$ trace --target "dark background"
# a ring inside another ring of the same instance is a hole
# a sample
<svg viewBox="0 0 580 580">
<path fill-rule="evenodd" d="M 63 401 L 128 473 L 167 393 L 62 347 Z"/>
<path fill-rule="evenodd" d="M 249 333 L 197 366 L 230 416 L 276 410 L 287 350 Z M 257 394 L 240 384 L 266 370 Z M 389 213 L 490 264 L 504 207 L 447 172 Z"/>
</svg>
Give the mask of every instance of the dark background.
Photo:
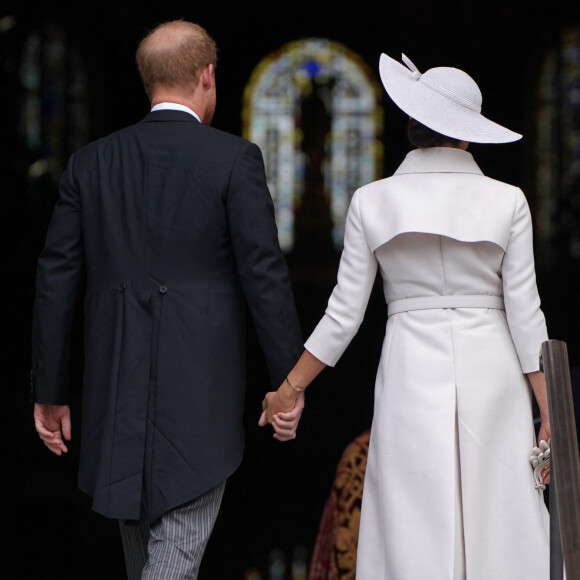
<svg viewBox="0 0 580 580">
<path fill-rule="evenodd" d="M 73 440 L 68 457 L 53 457 L 36 438 L 27 391 L 30 338 L 30 314 L 34 291 L 34 271 L 55 196 L 54 184 L 33 191 L 25 173 L 33 159 L 20 140 L 17 111 L 22 94 L 17 73 L 26 36 L 53 21 L 66 32 L 67 45 L 77 48 L 88 73 L 91 140 L 141 119 L 149 108 L 133 62 L 137 42 L 150 28 L 163 21 L 182 17 L 202 24 L 219 45 L 218 104 L 213 126 L 240 135 L 243 91 L 256 64 L 269 53 L 294 39 L 325 36 L 357 52 L 375 72 L 381 51 L 397 58 L 404 51 L 422 71 L 435 66 L 454 66 L 466 70 L 476 79 L 484 95 L 484 114 L 527 136 L 522 142 L 498 146 L 473 146 L 469 148 L 486 174 L 522 186 L 534 208 L 530 138 L 533 134 L 534 98 L 538 69 L 546 50 L 559 47 L 563 27 L 580 23 L 580 2 L 574 1 L 543 2 L 540 9 L 522 1 L 396 2 L 363 0 L 250 2 L 213 1 L 202 4 L 181 1 L 145 2 L 104 0 L 99 2 L 2 3 L 0 17 L 13 14 L 15 25 L 0 34 L 2 135 L 0 141 L 2 224 L 6 279 L 4 285 L 4 389 L 8 396 L 4 410 L 2 458 L 0 470 L 0 504 L 8 537 L 0 549 L 0 577 L 10 579 L 123 579 L 124 568 L 116 524 L 90 512 L 90 500 L 75 489 L 78 448 L 78 391 L 73 402 Z M 257 428 L 261 397 L 268 386 L 258 348 L 250 328 L 247 410 L 247 452 L 242 466 L 228 483 L 223 506 L 205 557 L 200 579 L 240 579 L 252 565 L 266 573 L 271 550 L 281 548 L 290 564 L 294 547 L 302 545 L 311 553 L 322 509 L 341 453 L 348 442 L 371 425 L 374 376 L 386 318 L 380 288 L 376 286 L 361 330 L 335 369 L 327 369 L 311 388 L 297 441 L 281 444 L 271 438 L 271 430 Z M 537 274 L 551 337 L 567 341 L 572 365 L 579 365 L 578 263 L 561 255 L 557 263 Z M 306 337 L 323 313 L 332 286 L 338 256 L 326 256 L 324 263 L 302 264 L 299 257 L 289 258 L 302 325 Z M 384 174 L 392 173 L 408 149 L 404 137 L 405 118 L 384 95 Z M 324 281 L 309 282 L 304 266 L 331 272 Z M 77 344 L 72 372 L 78 385 L 80 352 Z"/>
</svg>

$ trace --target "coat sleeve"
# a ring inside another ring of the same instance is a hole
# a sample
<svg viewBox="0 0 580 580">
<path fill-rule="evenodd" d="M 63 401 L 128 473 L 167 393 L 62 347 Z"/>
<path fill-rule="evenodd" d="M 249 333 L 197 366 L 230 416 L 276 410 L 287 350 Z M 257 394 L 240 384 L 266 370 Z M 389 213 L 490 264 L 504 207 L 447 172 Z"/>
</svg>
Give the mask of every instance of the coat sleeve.
<svg viewBox="0 0 580 580">
<path fill-rule="evenodd" d="M 74 155 L 60 181 L 59 196 L 48 229 L 44 248 L 39 258 L 36 279 L 36 292 L 33 317 L 31 388 L 33 401 L 50 404 L 68 404 L 69 382 L 69 366 L 71 331 L 74 314 L 81 291 L 84 278 L 84 259 L 79 198 L 73 175 Z"/>
<path fill-rule="evenodd" d="M 530 211 L 525 197 L 522 191 L 517 188 L 516 204 L 509 239 L 502 266 L 503 289 L 506 314 L 510 331 L 524 374 L 539 370 L 539 356 L 542 342 L 548 340 L 545 319 L 540 307 L 540 300 L 537 288 L 534 263 L 532 225 Z"/>
<path fill-rule="evenodd" d="M 358 330 L 363 319 L 364 315 L 376 276 L 377 268 L 377 259 L 369 248 L 363 229 L 360 207 L 360 195 L 358 191 L 354 195 L 346 218 L 344 245 L 337 278 L 337 283 L 331 295 L 325 314 L 306 343 L 305 348 L 323 362 L 330 366 L 334 366 Z"/>
<path fill-rule="evenodd" d="M 239 154 L 231 172 L 227 201 L 227 214 L 230 234 L 240 280 L 268 367 L 272 384 L 278 386 L 295 363 L 302 351 L 302 336 L 293 297 L 288 269 L 279 245 L 273 203 L 267 184 L 261 151 L 256 145 L 248 143 Z"/>
</svg>

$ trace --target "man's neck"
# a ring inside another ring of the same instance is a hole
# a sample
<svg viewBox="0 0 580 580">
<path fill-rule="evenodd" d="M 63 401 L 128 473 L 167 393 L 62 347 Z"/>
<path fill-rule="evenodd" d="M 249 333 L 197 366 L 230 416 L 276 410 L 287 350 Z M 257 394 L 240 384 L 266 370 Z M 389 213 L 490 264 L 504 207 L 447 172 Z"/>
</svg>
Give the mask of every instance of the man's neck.
<svg viewBox="0 0 580 580">
<path fill-rule="evenodd" d="M 151 101 L 151 107 L 165 103 L 172 103 L 186 107 L 193 111 L 200 120 L 203 119 L 205 108 L 199 98 L 197 98 L 195 93 L 186 95 L 178 91 L 162 90 L 156 90 L 152 96 Z"/>
</svg>

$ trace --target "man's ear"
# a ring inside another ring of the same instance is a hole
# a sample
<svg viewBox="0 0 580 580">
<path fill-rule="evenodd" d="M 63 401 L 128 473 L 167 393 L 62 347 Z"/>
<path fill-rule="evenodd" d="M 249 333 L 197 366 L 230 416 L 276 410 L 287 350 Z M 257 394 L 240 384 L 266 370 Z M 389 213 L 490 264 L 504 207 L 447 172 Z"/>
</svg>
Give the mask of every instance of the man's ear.
<svg viewBox="0 0 580 580">
<path fill-rule="evenodd" d="M 203 86 L 206 90 L 210 90 L 214 83 L 214 64 L 210 64 L 202 71 L 201 76 Z"/>
</svg>

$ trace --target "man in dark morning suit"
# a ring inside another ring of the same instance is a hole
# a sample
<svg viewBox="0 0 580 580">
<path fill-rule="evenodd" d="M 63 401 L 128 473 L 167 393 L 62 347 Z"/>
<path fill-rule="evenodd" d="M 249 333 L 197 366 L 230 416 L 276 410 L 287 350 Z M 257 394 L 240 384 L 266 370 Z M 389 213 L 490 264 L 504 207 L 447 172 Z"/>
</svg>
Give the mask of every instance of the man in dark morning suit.
<svg viewBox="0 0 580 580">
<path fill-rule="evenodd" d="M 161 24 L 140 43 L 136 60 L 153 109 L 141 122 L 86 146 L 71 157 L 61 182 L 60 193 L 38 266 L 34 320 L 32 381 L 36 430 L 49 449 L 58 455 L 67 451 L 66 442 L 71 437 L 68 374 L 71 322 L 78 297 L 84 295 L 84 367 L 79 487 L 93 497 L 93 510 L 120 521 L 129 578 L 196 578 L 205 546 L 217 515 L 225 482 L 242 460 L 245 377 L 245 312 L 248 305 L 266 359 L 272 384 L 278 386 L 301 353 L 302 341 L 286 266 L 278 244 L 272 201 L 267 187 L 261 153 L 256 145 L 209 127 L 215 106 L 215 43 L 201 27 L 183 20 Z M 274 436 L 281 440 L 293 439 L 303 404 L 302 398 L 293 410 L 278 417 Z"/>
</svg>

